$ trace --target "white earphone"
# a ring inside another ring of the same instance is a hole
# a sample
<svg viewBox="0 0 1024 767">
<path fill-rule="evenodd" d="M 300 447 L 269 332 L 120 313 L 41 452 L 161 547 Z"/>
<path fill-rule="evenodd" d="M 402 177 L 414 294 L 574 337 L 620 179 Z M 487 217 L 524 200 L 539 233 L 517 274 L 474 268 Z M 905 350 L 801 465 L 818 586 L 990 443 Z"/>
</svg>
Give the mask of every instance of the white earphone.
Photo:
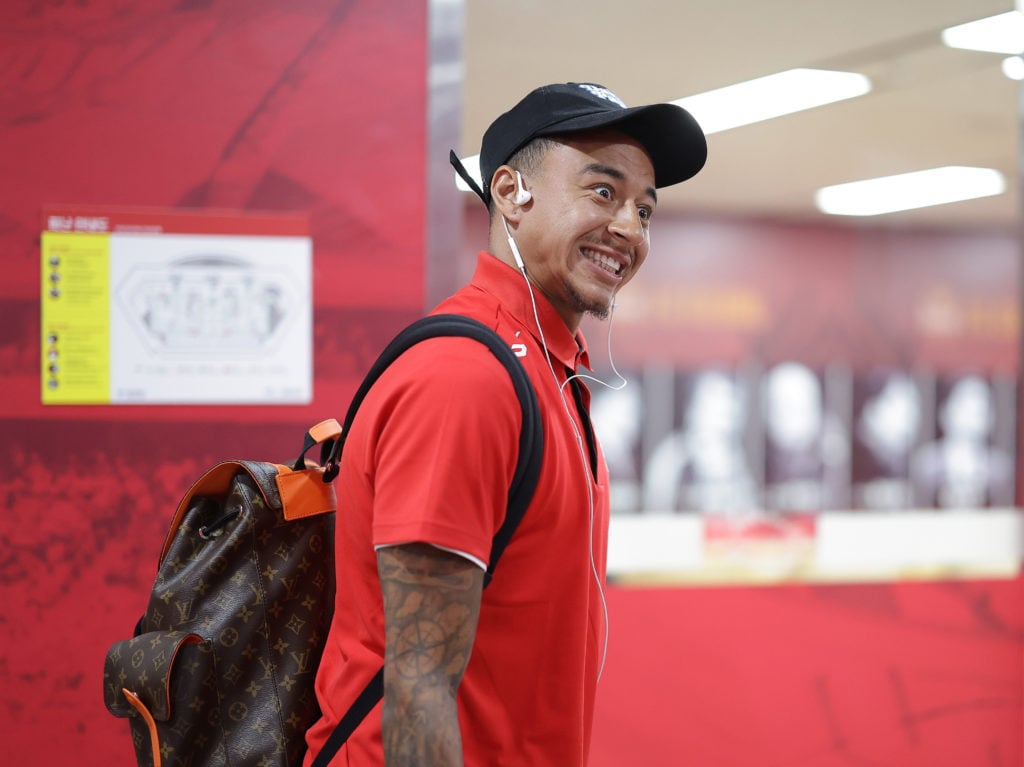
<svg viewBox="0 0 1024 767">
<path fill-rule="evenodd" d="M 517 205 L 523 205 L 532 199 L 532 194 L 523 185 L 523 181 L 520 172 L 516 169 L 515 173 L 517 184 L 515 194 L 512 201 Z M 525 274 L 525 265 L 518 248 L 509 228 L 508 221 L 502 216 L 502 222 L 505 229 L 509 246 L 517 266 Z"/>
<path fill-rule="evenodd" d="M 517 181 L 517 187 L 515 195 L 512 202 L 517 205 L 523 205 L 532 199 L 532 193 L 525 189 L 520 172 L 516 169 L 515 174 Z"/>
</svg>

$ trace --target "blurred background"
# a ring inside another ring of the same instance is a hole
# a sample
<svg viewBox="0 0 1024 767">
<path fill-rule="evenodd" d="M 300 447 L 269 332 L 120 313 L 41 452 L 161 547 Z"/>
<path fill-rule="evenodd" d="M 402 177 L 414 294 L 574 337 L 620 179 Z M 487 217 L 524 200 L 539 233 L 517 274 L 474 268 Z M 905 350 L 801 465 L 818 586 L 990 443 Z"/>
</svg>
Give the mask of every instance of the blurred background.
<svg viewBox="0 0 1024 767">
<path fill-rule="evenodd" d="M 632 383 L 622 391 L 596 386 L 595 418 L 612 465 L 615 510 L 622 513 L 689 512 L 711 517 L 707 524 L 740 526 L 745 518 L 808 530 L 828 511 L 861 511 L 856 525 L 892 524 L 887 513 L 917 509 L 970 510 L 1013 506 L 1018 342 L 1018 73 L 1024 29 L 1010 2 L 940 3 L 923 8 L 819 3 L 729 3 L 637 4 L 628 13 L 609 4 L 475 3 L 465 7 L 460 153 L 471 158 L 488 123 L 516 95 L 551 79 L 595 81 L 637 103 L 672 100 L 689 108 L 709 133 L 709 162 L 700 176 L 661 194 L 652 257 L 640 277 L 619 297 L 610 352 L 602 355 L 607 379 L 614 360 Z M 884 188 L 868 189 L 868 208 L 839 209 L 826 198 L 828 188 L 875 179 L 897 181 L 944 169 L 991 174 L 993 186 L 971 190 L 969 175 L 957 176 L 944 194 L 940 172 L 925 182 L 931 201 L 905 188 L 890 201 Z M 668 524 L 687 525 L 686 521 L 619 520 L 658 539 Z M 732 577 L 705 556 L 692 577 Z M 464 229 L 478 235 L 481 217 L 470 193 Z M 829 562 L 807 560 L 802 575 L 828 576 Z M 978 566 L 992 566 L 997 552 L 974 550 Z M 629 570 L 654 566 L 648 550 Z M 589 336 L 603 342 L 608 327 L 593 326 Z"/>
<path fill-rule="evenodd" d="M 291 460 L 308 425 L 343 410 L 363 372 L 389 337 L 466 280 L 488 232 L 484 206 L 455 185 L 447 150 L 472 158 L 488 123 L 538 84 L 567 81 L 601 83 L 631 105 L 679 99 L 709 131 L 709 164 L 694 180 L 659 194 L 651 257 L 620 297 L 613 321 L 585 326 L 599 379 L 630 381 L 621 391 L 594 384 L 594 417 L 612 473 L 611 638 L 591 765 L 1024 765 L 1024 630 L 1020 498 L 1020 74 L 1024 24 L 1012 1 L 629 2 L 274 0 L 16 0 L 0 8 L 0 234 L 6 277 L 0 284 L 2 522 L 0 526 L 0 725 L 18 762 L 131 765 L 129 730 L 102 707 L 102 661 L 108 645 L 129 635 L 144 606 L 172 508 L 202 467 L 226 457 Z M 869 187 L 866 204 L 838 197 L 849 183 L 953 168 L 925 179 L 923 198 Z M 244 334 L 227 332 L 251 313 L 218 292 L 220 313 L 212 313 L 211 282 L 247 290 L 260 283 L 263 308 Z M 239 358 L 218 371 L 182 353 L 180 341 Z M 201 271 L 178 235 L 205 237 Z M 761 114 L 725 119 L 739 87 L 739 105 L 767 107 Z M 93 326 L 94 309 L 110 304 L 111 325 Z M 206 303 L 176 302 L 190 284 Z M 111 268 L 96 277 L 97 242 Z"/>
</svg>

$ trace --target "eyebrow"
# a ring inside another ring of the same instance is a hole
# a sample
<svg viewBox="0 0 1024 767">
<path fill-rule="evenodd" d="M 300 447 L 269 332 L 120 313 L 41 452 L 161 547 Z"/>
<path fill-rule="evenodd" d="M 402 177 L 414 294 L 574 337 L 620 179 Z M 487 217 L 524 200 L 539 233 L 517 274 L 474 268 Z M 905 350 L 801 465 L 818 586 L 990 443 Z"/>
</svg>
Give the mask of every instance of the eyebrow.
<svg viewBox="0 0 1024 767">
<path fill-rule="evenodd" d="M 590 163 L 584 169 L 584 173 L 595 173 L 609 176 L 621 181 L 625 181 L 626 177 L 624 173 L 617 168 L 596 163 Z M 649 187 L 644 191 L 652 198 L 655 203 L 657 202 L 657 193 L 654 187 Z"/>
</svg>

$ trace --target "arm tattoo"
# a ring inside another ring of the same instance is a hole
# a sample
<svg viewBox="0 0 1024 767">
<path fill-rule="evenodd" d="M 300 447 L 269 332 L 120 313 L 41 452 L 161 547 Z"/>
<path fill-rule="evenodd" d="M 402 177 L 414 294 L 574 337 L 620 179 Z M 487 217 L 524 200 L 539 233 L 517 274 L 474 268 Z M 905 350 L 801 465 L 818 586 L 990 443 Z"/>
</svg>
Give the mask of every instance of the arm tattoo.
<svg viewBox="0 0 1024 767">
<path fill-rule="evenodd" d="M 401 765 L 462 765 L 461 737 L 457 718 L 456 693 L 469 659 L 478 621 L 484 571 L 464 558 L 425 544 L 409 544 L 379 550 L 378 570 L 383 592 L 385 620 L 385 664 L 383 720 L 386 764 L 390 767 Z"/>
</svg>

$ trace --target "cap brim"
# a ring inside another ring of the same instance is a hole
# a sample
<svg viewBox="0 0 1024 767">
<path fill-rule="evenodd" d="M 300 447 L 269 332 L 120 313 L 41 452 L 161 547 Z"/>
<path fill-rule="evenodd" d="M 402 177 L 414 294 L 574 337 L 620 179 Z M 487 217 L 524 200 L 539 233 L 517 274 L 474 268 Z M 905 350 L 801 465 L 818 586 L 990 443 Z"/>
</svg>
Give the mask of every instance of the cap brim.
<svg viewBox="0 0 1024 767">
<path fill-rule="evenodd" d="M 650 156 L 655 173 L 655 186 L 661 188 L 685 181 L 698 173 L 707 161 L 707 145 L 705 135 L 696 120 L 683 107 L 668 103 L 655 104 L 577 116 L 545 127 L 535 136 L 549 136 L 603 128 L 614 128 L 639 142 Z"/>
</svg>

